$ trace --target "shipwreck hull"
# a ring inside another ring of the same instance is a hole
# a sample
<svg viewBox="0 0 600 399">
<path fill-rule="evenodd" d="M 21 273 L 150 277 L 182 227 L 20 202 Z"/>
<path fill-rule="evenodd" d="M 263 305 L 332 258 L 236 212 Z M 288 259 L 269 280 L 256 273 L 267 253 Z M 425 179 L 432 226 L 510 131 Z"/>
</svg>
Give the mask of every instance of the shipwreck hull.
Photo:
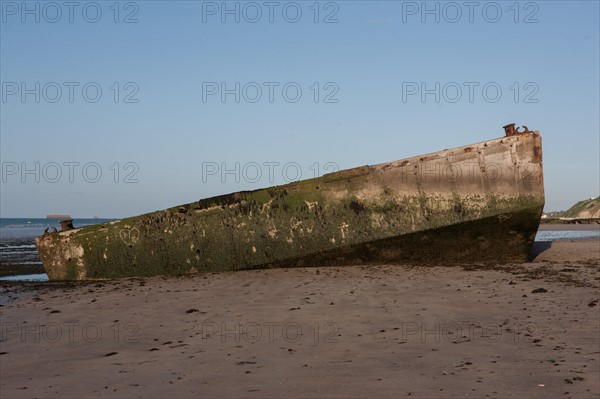
<svg viewBox="0 0 600 399">
<path fill-rule="evenodd" d="M 527 260 L 539 223 L 544 203 L 541 138 L 538 132 L 526 132 L 480 143 L 388 163 L 340 171 L 317 178 L 265 189 L 229 194 L 113 222 L 43 235 L 36 240 L 41 259 L 51 280 L 106 278 L 236 270 L 273 267 L 341 265 L 364 263 L 398 263 L 425 264 L 522 262 Z"/>
</svg>

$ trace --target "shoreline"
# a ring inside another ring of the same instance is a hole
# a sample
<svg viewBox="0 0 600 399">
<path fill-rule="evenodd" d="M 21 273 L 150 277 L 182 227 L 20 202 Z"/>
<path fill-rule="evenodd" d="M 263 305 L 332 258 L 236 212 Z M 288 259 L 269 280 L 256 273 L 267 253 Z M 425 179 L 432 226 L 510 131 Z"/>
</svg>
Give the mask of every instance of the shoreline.
<svg viewBox="0 0 600 399">
<path fill-rule="evenodd" d="M 538 231 L 553 231 L 551 230 L 559 231 L 568 230 L 579 231 L 600 230 L 600 223 L 573 224 L 569 223 L 545 223 L 541 222 L 539 226 Z"/>
<path fill-rule="evenodd" d="M 20 263 L 7 265 L 5 264 L 0 264 L 0 277 L 8 277 L 13 276 L 24 275 L 45 274 L 45 270 L 43 265 L 37 265 L 21 264 Z"/>
</svg>

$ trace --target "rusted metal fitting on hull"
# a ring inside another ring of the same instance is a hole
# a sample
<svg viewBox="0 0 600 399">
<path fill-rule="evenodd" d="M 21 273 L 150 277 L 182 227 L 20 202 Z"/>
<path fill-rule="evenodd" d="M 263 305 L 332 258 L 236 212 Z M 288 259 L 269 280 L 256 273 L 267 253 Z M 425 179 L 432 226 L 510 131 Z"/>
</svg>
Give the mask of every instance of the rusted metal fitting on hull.
<svg viewBox="0 0 600 399">
<path fill-rule="evenodd" d="M 44 231 L 44 235 L 50 234 L 52 233 L 56 233 L 57 231 L 57 229 L 55 227 L 51 226 L 52 227 L 47 227 Z"/>
<path fill-rule="evenodd" d="M 515 122 L 504 126 L 503 127 L 506 136 L 512 136 L 516 134 Z"/>
<path fill-rule="evenodd" d="M 63 220 L 61 220 L 60 219 L 59 224 L 61 228 L 61 231 L 66 231 L 74 229 L 73 223 L 73 219 L 67 219 Z"/>
<path fill-rule="evenodd" d="M 503 126 L 503 127 L 505 131 L 505 135 L 508 136 L 512 136 L 520 134 L 530 133 L 530 132 L 527 126 L 523 125 L 523 127 L 524 131 L 520 131 L 518 130 L 522 128 L 517 128 L 515 127 L 515 123 L 514 123 Z"/>
</svg>

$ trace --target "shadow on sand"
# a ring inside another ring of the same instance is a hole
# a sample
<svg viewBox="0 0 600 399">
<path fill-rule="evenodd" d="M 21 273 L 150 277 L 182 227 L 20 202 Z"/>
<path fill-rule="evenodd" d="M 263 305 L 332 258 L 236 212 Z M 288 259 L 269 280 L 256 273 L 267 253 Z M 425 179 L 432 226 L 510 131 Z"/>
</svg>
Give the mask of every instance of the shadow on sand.
<svg viewBox="0 0 600 399">
<path fill-rule="evenodd" d="M 534 261 L 539 255 L 547 250 L 552 246 L 552 242 L 550 241 L 541 241 L 537 242 L 534 242 L 529 257 L 529 261 Z"/>
</svg>

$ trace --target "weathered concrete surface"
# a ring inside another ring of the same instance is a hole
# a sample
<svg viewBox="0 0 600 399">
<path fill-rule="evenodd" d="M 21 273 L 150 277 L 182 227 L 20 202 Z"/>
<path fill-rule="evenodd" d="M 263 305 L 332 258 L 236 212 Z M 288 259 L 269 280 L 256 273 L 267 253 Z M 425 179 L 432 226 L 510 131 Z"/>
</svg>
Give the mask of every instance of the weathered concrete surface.
<svg viewBox="0 0 600 399">
<path fill-rule="evenodd" d="M 365 262 L 408 262 L 426 264 L 457 263 L 501 263 L 527 260 L 539 223 L 544 203 L 541 138 L 537 131 L 503 138 L 388 163 L 346 170 L 282 186 L 221 196 L 110 223 L 46 235 L 37 239 L 38 251 L 51 280 L 101 278 L 232 270 L 280 266 L 325 265 Z"/>
</svg>

